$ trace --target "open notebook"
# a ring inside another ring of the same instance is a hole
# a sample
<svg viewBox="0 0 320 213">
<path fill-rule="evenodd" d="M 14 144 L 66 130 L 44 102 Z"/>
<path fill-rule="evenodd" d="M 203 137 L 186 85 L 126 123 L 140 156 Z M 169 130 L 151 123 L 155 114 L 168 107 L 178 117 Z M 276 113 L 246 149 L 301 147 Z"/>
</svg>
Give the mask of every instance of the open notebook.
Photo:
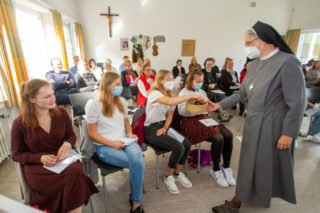
<svg viewBox="0 0 320 213">
<path fill-rule="evenodd" d="M 71 164 L 80 159 L 80 155 L 75 151 L 72 149 L 71 149 L 68 157 L 60 161 L 56 164 L 53 166 L 42 166 L 45 168 L 49 170 L 58 174 L 59 174 Z"/>
</svg>

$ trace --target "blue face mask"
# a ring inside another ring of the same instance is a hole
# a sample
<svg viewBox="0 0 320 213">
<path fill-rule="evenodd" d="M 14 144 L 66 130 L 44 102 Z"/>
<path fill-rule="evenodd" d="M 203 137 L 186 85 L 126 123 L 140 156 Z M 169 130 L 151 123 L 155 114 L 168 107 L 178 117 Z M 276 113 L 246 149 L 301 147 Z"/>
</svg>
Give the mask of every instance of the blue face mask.
<svg viewBox="0 0 320 213">
<path fill-rule="evenodd" d="M 203 82 L 199 83 L 198 83 L 194 85 L 193 84 L 193 89 L 196 90 L 200 90 L 202 88 L 203 84 Z"/>
<path fill-rule="evenodd" d="M 122 94 L 123 88 L 122 86 L 116 86 L 112 93 L 113 96 L 120 96 Z"/>
</svg>

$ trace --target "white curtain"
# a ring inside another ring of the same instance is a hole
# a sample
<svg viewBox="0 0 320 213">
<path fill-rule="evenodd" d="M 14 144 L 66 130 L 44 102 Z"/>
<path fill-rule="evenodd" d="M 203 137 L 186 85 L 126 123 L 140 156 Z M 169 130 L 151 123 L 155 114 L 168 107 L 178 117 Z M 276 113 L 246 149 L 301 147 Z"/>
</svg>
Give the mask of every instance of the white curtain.
<svg viewBox="0 0 320 213">
<path fill-rule="evenodd" d="M 0 125 L 0 163 L 5 160 L 5 159 L 9 157 L 10 153 L 10 150 L 5 140 L 4 133 L 1 122 Z"/>
</svg>

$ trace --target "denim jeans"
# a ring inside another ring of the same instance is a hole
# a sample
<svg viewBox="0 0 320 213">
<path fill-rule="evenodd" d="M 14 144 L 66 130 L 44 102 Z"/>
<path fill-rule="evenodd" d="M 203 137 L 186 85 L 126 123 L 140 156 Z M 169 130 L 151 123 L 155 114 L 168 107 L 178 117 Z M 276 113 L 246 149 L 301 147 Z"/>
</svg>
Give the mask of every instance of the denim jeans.
<svg viewBox="0 0 320 213">
<path fill-rule="evenodd" d="M 308 134 L 312 136 L 313 136 L 318 133 L 320 132 L 320 112 L 317 112 L 314 116 L 313 120 L 310 127 L 309 132 Z"/>
<path fill-rule="evenodd" d="M 130 180 L 131 198 L 134 204 L 141 204 L 144 179 L 144 160 L 142 151 L 140 147 L 137 143 L 134 143 L 121 150 L 116 149 L 110 146 L 96 145 L 96 151 L 99 158 L 102 161 L 110 164 L 116 166 L 129 169 Z"/>
</svg>

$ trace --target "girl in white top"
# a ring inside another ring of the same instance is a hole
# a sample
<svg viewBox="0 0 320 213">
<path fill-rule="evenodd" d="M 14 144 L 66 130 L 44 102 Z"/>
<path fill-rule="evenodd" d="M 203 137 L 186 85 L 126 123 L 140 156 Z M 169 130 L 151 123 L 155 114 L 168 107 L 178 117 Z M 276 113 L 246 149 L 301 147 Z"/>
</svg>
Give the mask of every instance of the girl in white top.
<svg viewBox="0 0 320 213">
<path fill-rule="evenodd" d="M 233 136 L 232 132 L 223 125 L 215 126 L 210 126 L 208 127 L 202 124 L 199 120 L 208 118 L 208 112 L 192 113 L 186 111 L 186 104 L 181 102 L 178 106 L 179 115 L 183 116 L 181 126 L 181 130 L 184 135 L 190 140 L 192 144 L 196 144 L 201 142 L 206 141 L 211 143 L 211 154 L 213 162 L 213 166 L 210 172 L 217 184 L 222 187 L 235 186 L 235 180 L 233 176 L 233 173 L 230 167 L 230 162 L 232 153 L 233 145 Z M 196 70 L 189 74 L 186 80 L 186 84 L 179 94 L 179 96 L 192 95 L 200 94 L 203 98 L 208 99 L 206 92 L 201 89 L 203 85 L 204 76 L 202 71 Z M 213 109 L 214 103 L 208 100 L 208 111 L 212 111 Z M 220 166 L 220 161 L 222 155 L 223 157 L 223 164 L 224 165 Z"/>
<path fill-rule="evenodd" d="M 192 187 L 192 183 L 188 179 L 183 173 L 182 170 L 188 156 L 190 149 L 190 142 L 185 138 L 182 140 L 178 140 L 173 137 L 167 135 L 167 131 L 172 121 L 175 108 L 177 104 L 193 99 L 197 99 L 200 101 L 206 101 L 198 95 L 176 97 L 172 97 L 172 92 L 174 85 L 172 71 L 160 70 L 156 76 L 155 82 L 148 95 L 146 110 L 146 116 L 144 132 L 145 140 L 148 144 L 158 148 L 172 151 L 168 164 L 167 176 L 164 178 L 164 182 L 169 192 L 173 194 L 178 194 L 179 192 L 175 182 L 178 182 L 185 187 L 188 188 Z"/>
<path fill-rule="evenodd" d="M 121 84 L 120 76 L 117 73 L 110 72 L 103 74 L 99 87 L 98 99 L 89 100 L 85 108 L 88 124 L 88 136 L 94 141 L 97 155 L 101 161 L 120 167 L 129 169 L 131 192 L 129 200 L 132 208 L 131 208 L 130 212 L 144 212 L 141 205 L 143 184 L 144 180 L 144 158 L 140 146 L 135 142 L 127 144 L 123 141 L 128 141 L 128 138 L 137 139 L 137 136 L 133 134 L 128 118 L 128 113 L 126 101 L 119 95 L 122 93 L 123 88 Z"/>
</svg>

